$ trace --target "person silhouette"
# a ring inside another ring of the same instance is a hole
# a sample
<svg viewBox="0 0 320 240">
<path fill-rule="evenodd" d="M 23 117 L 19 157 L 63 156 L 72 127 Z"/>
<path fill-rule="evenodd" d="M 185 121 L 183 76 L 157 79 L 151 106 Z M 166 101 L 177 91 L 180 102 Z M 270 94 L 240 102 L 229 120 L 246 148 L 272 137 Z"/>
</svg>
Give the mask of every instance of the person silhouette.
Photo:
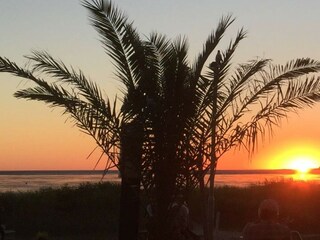
<svg viewBox="0 0 320 240">
<path fill-rule="evenodd" d="M 243 230 L 242 236 L 244 240 L 291 240 L 291 231 L 286 225 L 278 223 L 279 209 L 278 203 L 272 199 L 266 199 L 261 202 L 258 211 L 259 221 L 255 223 L 248 223 Z"/>
<path fill-rule="evenodd" d="M 175 197 L 174 201 L 169 208 L 169 216 L 170 214 L 169 221 L 171 226 L 170 227 L 172 231 L 173 237 L 173 239 L 182 240 L 188 239 L 190 238 L 188 229 L 189 219 L 189 209 L 183 195 L 179 193 Z"/>
</svg>

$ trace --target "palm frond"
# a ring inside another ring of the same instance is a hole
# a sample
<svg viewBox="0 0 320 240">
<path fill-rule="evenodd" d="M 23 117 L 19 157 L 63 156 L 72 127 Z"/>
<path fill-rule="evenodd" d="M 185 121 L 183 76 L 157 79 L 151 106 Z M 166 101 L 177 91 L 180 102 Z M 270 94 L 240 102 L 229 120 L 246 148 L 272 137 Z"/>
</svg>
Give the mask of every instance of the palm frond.
<svg viewBox="0 0 320 240">
<path fill-rule="evenodd" d="M 199 81 L 194 93 L 197 97 L 199 105 L 198 106 L 198 111 L 197 115 L 201 115 L 206 108 L 208 107 L 216 109 L 220 109 L 224 108 L 226 97 L 225 91 L 224 87 L 227 85 L 225 77 L 230 67 L 230 62 L 235 51 L 241 40 L 245 39 L 246 33 L 242 28 L 237 34 L 235 40 L 230 42 L 229 46 L 226 51 L 222 54 L 222 58 L 221 63 L 215 63 L 209 66 L 210 72 L 208 72 L 206 76 L 201 76 L 202 81 Z M 216 112 L 214 119 L 221 115 L 219 111 L 215 110 Z M 217 106 L 213 106 L 214 103 Z M 208 126 L 208 132 L 210 127 Z"/>
<path fill-rule="evenodd" d="M 141 62 L 141 53 L 143 53 L 143 49 L 142 44 L 136 31 L 128 20 L 124 13 L 114 6 L 111 1 L 98 0 L 90 1 L 82 1 L 84 7 L 88 10 L 90 14 L 89 18 L 92 24 L 101 37 L 101 41 L 107 53 L 114 61 L 117 71 L 117 75 L 122 82 L 123 82 L 127 89 L 135 89 L 137 81 L 139 81 L 141 74 L 140 70 Z"/>
<path fill-rule="evenodd" d="M 223 149 L 223 153 L 235 145 L 242 145 L 250 152 L 254 152 L 260 139 L 264 139 L 266 133 L 269 133 L 269 138 L 273 133 L 273 128 L 281 125 L 281 121 L 283 118 L 287 118 L 289 112 L 293 112 L 297 113 L 297 110 L 313 106 L 315 103 L 320 102 L 320 77 L 314 77 L 308 78 L 303 81 L 290 82 L 286 89 L 282 90 L 284 94 L 279 94 L 280 90 L 273 93 L 265 103 L 261 103 L 261 109 L 253 116 L 251 120 L 242 126 L 238 125 L 230 131 L 229 140 L 230 142 L 227 148 Z"/>
<path fill-rule="evenodd" d="M 230 25 L 234 22 L 235 18 L 231 18 L 233 17 L 230 15 L 225 16 L 227 17 L 222 17 L 219 22 L 216 30 L 211 33 L 207 39 L 205 44 L 204 45 L 202 53 L 199 54 L 192 69 L 193 69 L 194 75 L 194 80 L 197 81 L 200 76 L 202 70 L 205 63 L 210 55 L 214 50 L 222 38 L 225 32 Z"/>
<path fill-rule="evenodd" d="M 15 98 L 21 98 L 29 100 L 33 100 L 40 101 L 44 102 L 48 104 L 52 107 L 60 107 L 67 108 L 74 107 L 79 104 L 78 99 L 74 96 L 64 89 L 60 89 L 56 86 L 52 84 L 51 89 L 49 93 L 46 88 L 45 90 L 44 88 L 39 86 L 37 87 L 20 90 L 14 93 Z"/>
<path fill-rule="evenodd" d="M 106 111 L 106 105 L 101 93 L 97 85 L 93 82 L 87 79 L 80 70 L 77 74 L 74 69 L 70 70 L 66 67 L 64 63 L 55 59 L 50 55 L 46 52 L 41 52 L 33 51 L 33 55 L 28 56 L 26 57 L 34 62 L 33 71 L 39 71 L 43 73 L 49 74 L 55 78 L 55 79 L 59 79 L 63 82 L 70 84 L 76 87 L 77 90 L 80 90 L 81 95 L 86 99 L 94 106 L 102 111 Z"/>
<path fill-rule="evenodd" d="M 69 114 L 76 122 L 76 125 L 85 133 L 93 137 L 101 148 L 108 156 L 110 155 L 109 150 L 112 146 L 116 145 L 119 140 L 118 133 L 119 126 L 121 125 L 121 117 L 110 105 L 109 100 L 107 103 L 108 107 L 104 109 L 108 112 L 107 113 L 100 110 L 90 103 L 85 102 L 78 97 L 75 93 L 71 93 L 63 87 L 59 86 L 54 83 L 50 84 L 45 81 L 34 76 L 33 72 L 19 67 L 14 63 L 7 59 L 0 57 L 0 72 L 6 72 L 11 73 L 16 76 L 31 80 L 37 84 L 36 87 L 17 91 L 14 95 L 15 97 L 30 100 L 42 101 L 48 104 L 52 107 L 62 107 L 65 114 Z M 114 109 L 116 106 L 114 102 Z M 115 161 L 114 164 L 118 164 Z"/>
<path fill-rule="evenodd" d="M 267 81 L 271 79 L 273 79 L 273 81 L 280 82 L 283 80 L 288 79 L 298 78 L 298 77 L 311 73 L 315 73 L 319 72 L 320 68 L 320 62 L 309 58 L 300 58 L 298 59 L 289 61 L 286 65 L 282 65 L 270 66 L 270 73 L 265 76 L 264 76 Z"/>
<path fill-rule="evenodd" d="M 148 41 L 157 49 L 157 53 L 160 60 L 159 62 L 162 62 L 162 60 L 167 53 L 168 53 L 168 49 L 169 49 L 171 45 L 171 41 L 167 39 L 165 35 L 163 35 L 153 32 L 153 34 L 152 32 L 148 38 Z"/>
<path fill-rule="evenodd" d="M 301 76 L 320 71 L 320 62 L 315 61 L 310 59 L 306 59 L 302 60 L 298 59 L 299 60 L 293 61 L 283 67 L 271 67 L 271 73 L 261 72 L 262 80 L 253 79 L 248 87 L 244 97 L 238 102 L 240 105 L 234 113 L 233 118 L 230 122 L 234 123 L 236 121 L 242 116 L 245 112 L 250 111 L 250 107 L 258 104 L 262 101 L 268 98 L 272 92 L 278 92 L 278 94 L 282 94 L 282 89 L 286 89 L 283 87 L 289 84 L 290 82 L 295 81 Z M 276 69 L 282 69 L 279 71 Z M 277 72 L 277 74 L 274 73 Z"/>
<path fill-rule="evenodd" d="M 240 42 L 242 40 L 246 37 L 246 32 L 242 29 L 240 29 L 237 34 L 235 40 L 230 42 L 228 47 L 226 50 L 222 52 L 221 56 L 222 58 L 220 63 L 214 62 L 209 66 L 210 71 L 207 73 L 207 77 L 213 81 L 210 81 L 211 85 L 208 87 L 212 90 L 216 85 L 219 93 L 220 90 L 221 92 L 221 88 L 224 84 L 225 78 L 230 68 L 231 64 L 232 63 L 230 63 L 234 53 Z M 208 97 L 209 97 L 210 100 L 210 94 Z"/>
<path fill-rule="evenodd" d="M 293 82 L 289 82 L 288 86 L 284 89 L 278 90 L 269 101 L 264 104 L 254 117 L 252 121 L 257 121 L 261 119 L 267 119 L 266 122 L 279 123 L 281 118 L 286 117 L 288 112 L 297 112 L 297 110 L 302 109 L 306 107 L 312 107 L 316 102 L 320 101 L 320 77 L 313 77 L 311 78 L 306 78 L 303 82 L 302 80 Z M 280 91 L 285 94 L 279 94 Z"/>
<path fill-rule="evenodd" d="M 244 93 L 248 84 L 252 77 L 264 71 L 264 67 L 271 61 L 268 59 L 257 60 L 251 61 L 246 64 L 242 64 L 231 78 L 224 84 L 225 92 L 221 91 L 220 95 L 223 96 L 221 105 L 217 113 L 217 116 L 222 116 L 223 113 L 227 112 L 227 109 L 232 105 L 234 101 L 238 100 L 240 95 Z"/>
<path fill-rule="evenodd" d="M 180 37 L 175 41 L 174 46 L 177 57 L 176 61 L 177 61 L 176 77 L 175 88 L 175 93 L 177 97 L 177 101 L 181 97 L 184 91 L 190 84 L 191 77 L 190 76 L 190 70 L 188 61 L 187 56 L 188 58 L 188 43 L 186 38 L 182 38 Z"/>
<path fill-rule="evenodd" d="M 15 76 L 27 79 L 32 81 L 44 89 L 48 92 L 54 94 L 56 94 L 57 87 L 55 85 L 51 85 L 49 84 L 45 81 L 41 79 L 34 76 L 32 72 L 26 69 L 24 69 L 20 67 L 15 63 L 11 61 L 8 59 L 0 57 L 0 72 L 10 73 L 14 75 Z"/>
<path fill-rule="evenodd" d="M 212 131 L 213 126 L 219 128 L 219 123 L 218 118 L 222 118 L 221 112 L 218 111 L 225 107 L 224 104 L 226 105 L 225 101 L 227 97 L 227 94 L 225 94 L 223 88 L 226 84 L 225 81 L 225 77 L 230 67 L 230 62 L 233 55 L 240 41 L 245 38 L 246 33 L 242 28 L 238 33 L 234 41 L 230 43 L 228 49 L 224 52 L 222 57 L 221 62 L 215 62 L 209 67 L 211 71 L 205 76 L 201 76 L 200 80 L 196 86 L 196 90 L 193 95 L 196 97 L 193 100 L 194 104 L 192 105 L 195 106 L 196 104 L 196 109 L 194 112 L 195 115 L 191 118 L 189 118 L 188 126 L 194 126 L 197 120 L 198 122 L 200 118 L 205 118 L 209 119 L 203 127 L 203 138 L 210 141 L 210 134 Z"/>
<path fill-rule="evenodd" d="M 166 87 L 166 82 L 164 81 L 165 77 L 165 71 L 170 64 L 171 59 L 174 54 L 174 49 L 172 43 L 163 35 L 162 35 L 155 33 L 151 33 L 148 39 L 150 45 L 154 47 L 155 51 L 155 56 L 158 60 L 158 80 L 157 84 L 159 88 L 159 94 L 160 96 L 164 96 Z"/>
</svg>

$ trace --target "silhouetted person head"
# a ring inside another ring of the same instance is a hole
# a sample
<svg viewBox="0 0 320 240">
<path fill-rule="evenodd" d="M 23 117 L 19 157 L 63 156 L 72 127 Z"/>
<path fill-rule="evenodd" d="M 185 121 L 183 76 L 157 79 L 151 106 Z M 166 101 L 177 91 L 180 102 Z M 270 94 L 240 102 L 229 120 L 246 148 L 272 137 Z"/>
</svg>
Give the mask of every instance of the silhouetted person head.
<svg viewBox="0 0 320 240">
<path fill-rule="evenodd" d="M 262 201 L 259 207 L 258 214 L 260 219 L 262 220 L 266 220 L 273 221 L 277 220 L 277 219 L 279 215 L 279 206 L 277 202 L 275 200 L 271 199 L 267 199 Z"/>
<path fill-rule="evenodd" d="M 243 240 L 292 240 L 291 235 L 291 230 L 284 224 L 278 222 L 279 208 L 278 204 L 275 200 L 267 199 L 262 201 L 259 207 L 258 213 L 260 218 L 260 221 L 252 223 L 249 223 L 244 227 L 242 235 L 243 235 Z"/>
<path fill-rule="evenodd" d="M 182 193 L 178 193 L 175 197 L 175 202 L 180 205 L 182 205 L 185 201 L 185 199 Z"/>
</svg>

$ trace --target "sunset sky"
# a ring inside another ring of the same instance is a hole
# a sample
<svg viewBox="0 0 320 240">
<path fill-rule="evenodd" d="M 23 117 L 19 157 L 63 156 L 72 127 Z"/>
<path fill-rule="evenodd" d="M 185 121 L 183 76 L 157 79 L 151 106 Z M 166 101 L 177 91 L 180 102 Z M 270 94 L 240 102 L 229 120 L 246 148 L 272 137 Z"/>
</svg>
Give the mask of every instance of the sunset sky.
<svg viewBox="0 0 320 240">
<path fill-rule="evenodd" d="M 163 0 L 159 1 L 141 0 L 116 0 L 116 4 L 125 11 L 143 36 L 153 31 L 166 34 L 172 38 L 180 34 L 188 37 L 190 46 L 189 58 L 191 62 L 201 49 L 208 35 L 216 26 L 220 17 L 230 13 L 237 19 L 225 36 L 222 45 L 228 43 L 241 26 L 248 30 L 248 36 L 240 45 L 232 62 L 236 64 L 260 57 L 271 58 L 276 64 L 284 64 L 289 60 L 301 57 L 309 57 L 320 61 L 320 1 L 300 1 L 288 0 L 278 1 L 230 0 L 220 1 L 204 0 L 200 1 L 188 0 Z M 114 77 L 112 65 L 102 47 L 96 32 L 89 24 L 86 11 L 77 0 L 20 0 L 10 1 L 0 0 L 0 56 L 6 57 L 22 66 L 27 63 L 23 56 L 30 54 L 31 50 L 45 50 L 65 63 L 80 69 L 103 89 L 103 93 L 111 98 L 120 93 L 119 89 L 121 86 Z M 0 170 L 79 169 L 93 169 L 98 156 L 87 157 L 95 146 L 93 140 L 79 131 L 62 113 L 62 109 L 52 109 L 42 103 L 19 100 L 13 97 L 14 91 L 35 85 L 28 81 L 0 73 Z M 315 167 L 320 166 L 320 104 L 312 109 L 300 111 L 298 115 L 292 114 L 288 121 L 284 120 L 281 128 L 275 130 L 275 136 L 262 144 L 250 161 L 244 151 L 236 151 L 228 154 L 218 165 L 218 169 L 253 169 L 294 167 L 302 163 Z M 103 160 L 97 169 L 104 169 Z"/>
</svg>

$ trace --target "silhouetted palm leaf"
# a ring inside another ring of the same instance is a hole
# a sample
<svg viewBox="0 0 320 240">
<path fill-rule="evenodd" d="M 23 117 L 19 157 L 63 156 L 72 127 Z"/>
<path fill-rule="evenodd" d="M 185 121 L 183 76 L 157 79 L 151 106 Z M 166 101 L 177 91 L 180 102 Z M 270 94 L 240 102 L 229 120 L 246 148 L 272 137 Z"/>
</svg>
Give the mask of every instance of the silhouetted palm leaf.
<svg viewBox="0 0 320 240">
<path fill-rule="evenodd" d="M 222 39 L 223 35 L 229 26 L 233 23 L 235 19 L 230 15 L 225 16 L 227 17 L 222 17 L 219 22 L 216 30 L 211 33 L 208 38 L 205 44 L 204 45 L 202 53 L 200 53 L 196 60 L 193 69 L 192 67 L 194 74 L 194 81 L 197 81 L 199 78 L 203 69 L 205 63 L 220 41 Z"/>
<path fill-rule="evenodd" d="M 15 97 L 31 100 L 43 101 L 53 107 L 61 107 L 64 109 L 64 113 L 69 115 L 75 120 L 75 124 L 85 133 L 93 137 L 98 145 L 114 164 L 112 165 L 117 165 L 117 159 L 110 153 L 110 149 L 114 146 L 119 146 L 119 127 L 121 124 L 121 117 L 111 106 L 108 100 L 106 105 L 97 90 L 95 85 L 91 89 L 92 85 L 83 77 L 81 78 L 76 78 L 73 74 L 69 73 L 63 64 L 62 65 L 54 61 L 52 57 L 46 53 L 36 53 L 39 61 L 41 55 L 43 60 L 47 60 L 47 63 L 42 62 L 40 67 L 40 63 L 32 71 L 20 68 L 14 63 L 4 58 L 0 58 L 0 72 L 8 72 L 20 77 L 31 80 L 37 84 L 37 87 L 21 90 L 14 93 Z M 84 101 L 73 91 L 70 92 L 61 86 L 54 83 L 50 84 L 45 81 L 34 76 L 32 72 L 37 70 L 44 74 L 50 74 L 63 81 L 71 82 L 77 86 L 81 91 L 88 91 L 88 95 L 91 94 L 92 100 L 88 96 L 89 102 Z M 99 99 L 99 104 L 94 100 L 92 99 Z M 116 108 L 115 102 L 113 107 Z"/>
<path fill-rule="evenodd" d="M 89 17 L 91 22 L 101 37 L 101 41 L 108 54 L 114 61 L 117 71 L 117 75 L 121 81 L 125 84 L 126 88 L 130 91 L 135 88 L 137 83 L 140 79 L 141 75 L 140 62 L 143 51 L 142 42 L 141 42 L 137 33 L 130 23 L 128 23 L 127 17 L 109 1 L 97 0 L 92 1 L 83 1 L 83 6 L 89 10 L 90 15 Z"/>
</svg>

